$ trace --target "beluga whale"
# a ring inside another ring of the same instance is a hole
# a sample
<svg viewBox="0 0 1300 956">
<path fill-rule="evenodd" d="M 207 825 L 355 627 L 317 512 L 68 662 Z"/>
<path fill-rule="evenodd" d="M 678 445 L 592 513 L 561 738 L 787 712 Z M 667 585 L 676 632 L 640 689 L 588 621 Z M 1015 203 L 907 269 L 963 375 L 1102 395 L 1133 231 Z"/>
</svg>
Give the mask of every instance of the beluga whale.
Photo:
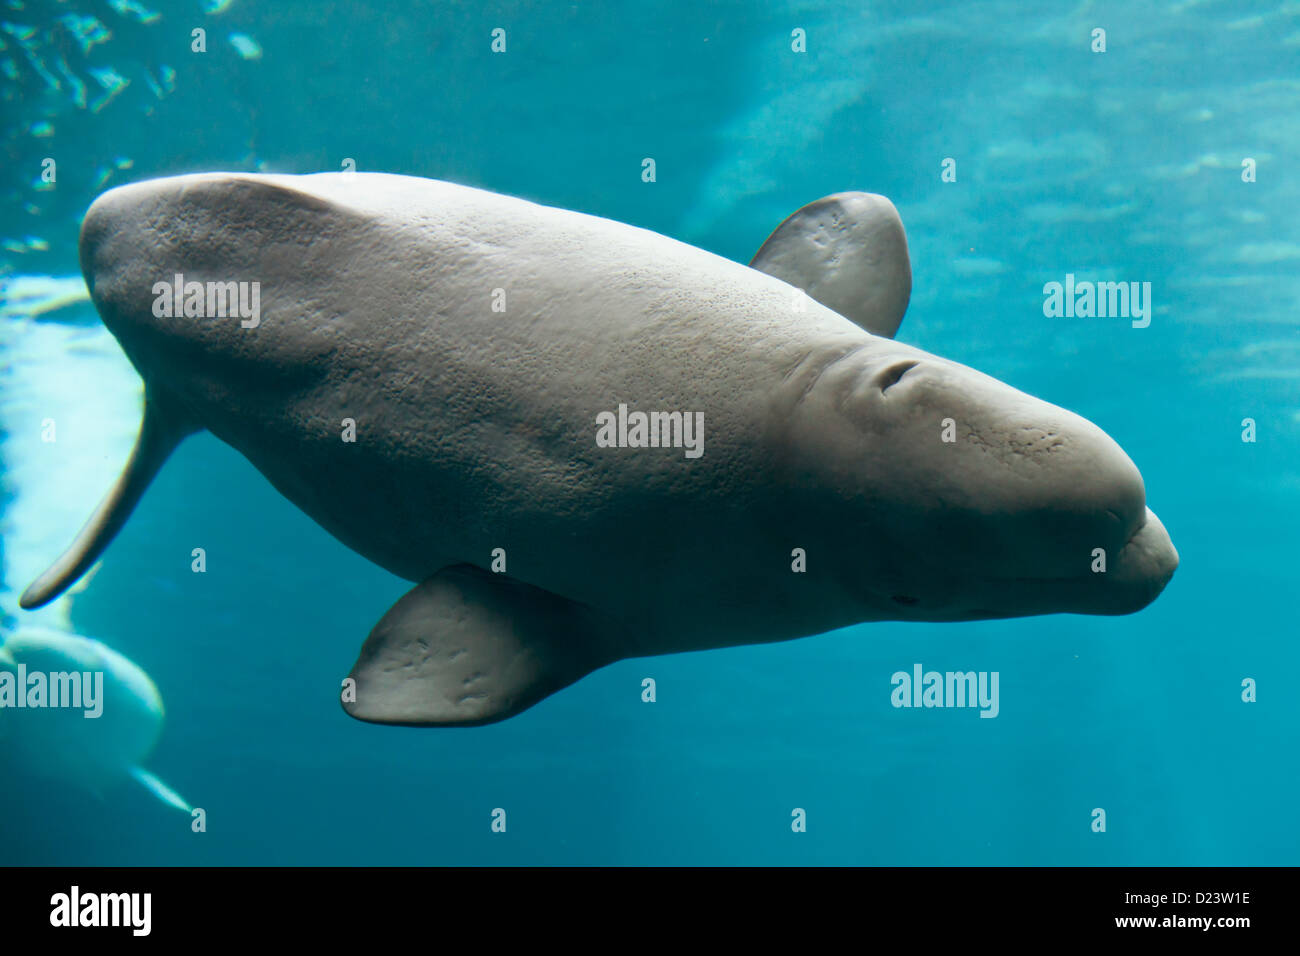
<svg viewBox="0 0 1300 956">
<path fill-rule="evenodd" d="M 415 726 L 479 725 L 510 717 L 616 659 L 800 638 L 872 620 L 953 622 L 1059 613 L 1123 615 L 1146 607 L 1168 583 L 1179 560 L 1131 459 L 1098 425 L 977 371 L 894 340 L 912 288 L 905 233 L 895 207 L 884 197 L 848 191 L 811 202 L 779 225 L 748 266 L 638 227 L 447 182 L 391 174 L 346 172 L 305 175 L 206 173 L 149 180 L 104 192 L 84 216 L 80 260 L 96 309 L 144 381 L 145 409 L 137 443 L 122 475 L 66 553 L 21 595 L 24 608 L 50 601 L 97 560 L 176 445 L 203 428 L 241 452 L 273 486 L 346 546 L 414 585 L 374 625 L 340 694 L 346 712 L 364 721 Z"/>
<path fill-rule="evenodd" d="M 166 805 L 190 814 L 193 808 L 174 790 L 142 765 L 160 737 L 164 715 L 163 701 L 153 680 L 134 662 L 93 638 L 39 626 L 24 626 L 0 635 L 0 768 L 7 786 L 13 786 L 16 777 L 29 776 L 70 783 L 97 794 L 128 778 L 136 781 Z"/>
</svg>

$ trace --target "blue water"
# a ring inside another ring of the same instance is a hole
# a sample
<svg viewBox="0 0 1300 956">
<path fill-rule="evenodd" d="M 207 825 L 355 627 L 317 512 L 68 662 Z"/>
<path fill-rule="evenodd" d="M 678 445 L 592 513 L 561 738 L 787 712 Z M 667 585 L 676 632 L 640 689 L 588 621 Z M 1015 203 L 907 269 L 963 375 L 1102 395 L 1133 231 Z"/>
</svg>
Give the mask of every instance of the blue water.
<svg viewBox="0 0 1300 956">
<path fill-rule="evenodd" d="M 1293 864 L 1298 862 L 1295 543 L 1300 534 L 1300 280 L 1300 10 L 1288 3 L 722 3 L 467 5 L 236 0 L 221 12 L 181 1 L 149 4 L 158 19 L 112 14 L 108 38 L 68 64 L 71 74 L 107 64 L 130 83 L 103 105 L 42 81 L 6 32 L 4 102 L 4 274 L 75 274 L 78 217 L 101 188 L 150 176 L 219 168 L 303 173 L 356 167 L 446 179 L 641 225 L 744 262 L 789 212 L 824 194 L 858 188 L 890 196 L 908 228 L 915 290 L 899 339 L 971 366 L 1097 422 L 1131 454 L 1183 561 L 1167 591 L 1145 611 L 1123 618 L 1064 616 L 950 625 L 872 624 L 804 640 L 615 663 L 508 722 L 474 730 L 416 730 L 359 724 L 340 711 L 336 690 L 373 623 L 410 586 L 347 550 L 281 497 L 237 453 L 206 434 L 188 441 L 168 464 L 72 609 L 73 624 L 139 662 L 161 687 L 169 719 L 149 766 L 208 814 L 206 834 L 129 783 L 98 794 L 11 776 L 0 795 L 0 863 L 83 864 L 808 864 Z M 932 669 L 1000 672 L 1001 713 L 892 708 L 890 674 L 919 662 Z M 1148 329 L 1117 319 L 1044 318 L 1042 285 L 1065 277 L 1150 281 L 1156 308 Z M 8 2 L 5 22 L 36 27 L 30 55 L 54 62 L 53 16 L 82 6 Z M 38 189 L 42 158 L 58 160 L 57 188 Z M 189 552 L 207 548 L 208 573 L 190 574 Z M 261 55 L 241 56 L 230 34 L 252 37 Z M 209 52 L 190 53 L 190 29 L 202 26 Z M 507 29 L 507 53 L 490 52 L 492 28 Z M 658 702 L 641 702 L 642 678 L 656 678 Z M 642 158 L 656 159 L 657 182 L 641 182 Z M 807 833 L 791 832 L 794 807 L 807 810 Z M 807 53 L 791 52 L 792 29 L 807 31 Z M 1091 52 L 1093 28 L 1107 30 L 1107 52 Z M 490 831 L 496 807 L 508 811 L 507 833 Z M 1242 182 L 1243 158 L 1257 160 L 1257 182 Z M 1242 419 L 1257 421 L 1258 441 L 1242 442 Z M 1257 681 L 1258 702 L 1242 702 L 1243 679 Z M 940 181 L 946 157 L 957 160 L 957 182 Z M 1107 811 L 1106 833 L 1090 827 L 1097 807 Z"/>
</svg>

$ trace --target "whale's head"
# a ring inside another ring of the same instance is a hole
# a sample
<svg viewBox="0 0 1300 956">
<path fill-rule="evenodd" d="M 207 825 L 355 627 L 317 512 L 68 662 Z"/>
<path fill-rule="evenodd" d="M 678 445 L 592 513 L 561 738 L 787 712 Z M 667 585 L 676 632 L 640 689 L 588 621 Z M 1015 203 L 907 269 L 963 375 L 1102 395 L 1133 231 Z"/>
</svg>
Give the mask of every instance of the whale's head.
<svg viewBox="0 0 1300 956">
<path fill-rule="evenodd" d="M 967 367 L 891 340 L 859 336 L 811 351 L 783 385 L 792 410 L 780 445 L 789 450 L 782 464 L 801 502 L 829 532 L 845 589 L 865 602 L 871 614 L 902 620 L 959 620 L 1055 613 L 1124 614 L 1144 608 L 1162 591 L 1178 566 L 1178 556 L 1162 523 L 1147 506 L 1143 480 L 1136 466 L 1114 440 L 1090 421 Z"/>
</svg>

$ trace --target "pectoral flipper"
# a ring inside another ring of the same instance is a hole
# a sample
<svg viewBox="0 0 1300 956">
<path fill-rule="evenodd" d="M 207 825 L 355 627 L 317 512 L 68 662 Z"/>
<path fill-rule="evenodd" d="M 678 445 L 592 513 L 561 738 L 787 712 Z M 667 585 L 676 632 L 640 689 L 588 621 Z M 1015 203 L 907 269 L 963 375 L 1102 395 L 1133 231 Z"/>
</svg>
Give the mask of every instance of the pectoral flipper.
<svg viewBox="0 0 1300 956">
<path fill-rule="evenodd" d="M 376 625 L 364 644 L 350 676 L 355 687 L 343 689 L 343 707 L 352 717 L 378 723 L 422 726 L 471 726 L 503 720 L 518 713 L 616 658 L 610 649 L 608 626 L 589 608 L 530 585 L 467 565 L 443 568 L 403 596 Z"/>
</svg>

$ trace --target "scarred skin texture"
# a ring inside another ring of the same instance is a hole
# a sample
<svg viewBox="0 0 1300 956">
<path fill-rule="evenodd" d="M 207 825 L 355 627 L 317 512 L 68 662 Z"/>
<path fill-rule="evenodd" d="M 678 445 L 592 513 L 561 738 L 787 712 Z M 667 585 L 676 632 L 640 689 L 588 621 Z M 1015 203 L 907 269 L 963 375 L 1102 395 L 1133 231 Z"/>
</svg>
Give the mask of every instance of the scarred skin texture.
<svg viewBox="0 0 1300 956">
<path fill-rule="evenodd" d="M 1141 475 L 1123 451 L 1094 424 L 965 367 L 866 331 L 812 300 L 796 313 L 785 282 L 668 238 L 623 224 L 443 182 L 380 174 L 257 175 L 204 174 L 149 181 L 112 190 L 95 201 L 82 226 L 82 266 L 104 320 L 144 378 L 152 402 L 191 428 L 207 428 L 245 455 L 281 492 L 346 545 L 405 579 L 419 581 L 452 564 L 489 568 L 494 548 L 506 549 L 509 577 L 594 609 L 614 657 L 786 639 L 873 620 L 962 620 L 1063 612 L 1113 614 L 1138 611 L 1159 593 L 1177 566 L 1177 554 L 1146 502 Z M 622 403 L 631 409 L 704 413 L 704 456 L 689 460 L 680 448 L 599 448 L 595 416 Z M 189 281 L 260 281 L 261 320 L 254 329 L 233 318 L 156 318 L 153 287 L 177 273 Z M 807 573 L 791 573 L 794 548 L 807 552 Z M 1106 550 L 1107 573 L 1091 572 L 1096 547 Z M 341 441 L 344 419 L 356 420 L 356 443 Z M 497 289 L 505 290 L 506 312 L 491 311 Z M 941 440 L 949 418 L 957 440 Z"/>
</svg>

